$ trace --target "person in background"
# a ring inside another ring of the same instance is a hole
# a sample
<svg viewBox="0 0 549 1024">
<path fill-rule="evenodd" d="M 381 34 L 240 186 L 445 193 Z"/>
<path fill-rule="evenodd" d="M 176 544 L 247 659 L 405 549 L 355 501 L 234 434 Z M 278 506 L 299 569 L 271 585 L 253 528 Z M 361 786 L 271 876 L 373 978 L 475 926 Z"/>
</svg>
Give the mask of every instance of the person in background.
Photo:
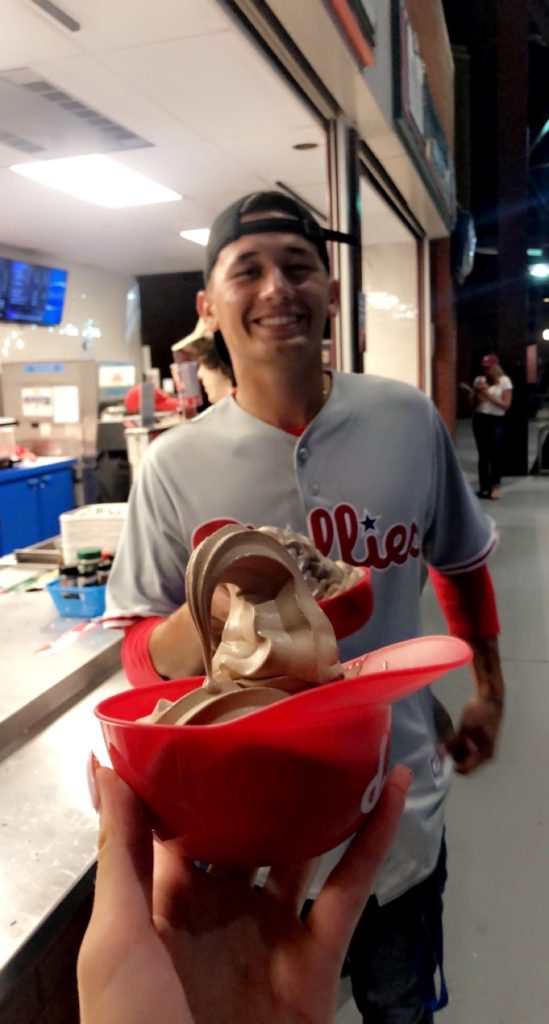
<svg viewBox="0 0 549 1024">
<path fill-rule="evenodd" d="M 500 365 L 498 355 L 488 354 L 483 357 L 481 366 L 485 374 L 476 377 L 472 386 L 462 385 L 473 403 L 473 431 L 478 453 L 479 497 L 494 500 L 499 500 L 501 492 L 502 459 L 505 425 L 504 417 L 511 405 L 513 384 Z"/>
<path fill-rule="evenodd" d="M 231 393 L 234 387 L 235 383 L 230 367 L 219 358 L 214 339 L 204 339 L 197 348 L 197 361 L 198 365 L 197 374 L 210 404 L 213 405 Z"/>
<path fill-rule="evenodd" d="M 237 383 L 236 391 L 187 424 L 168 432 L 147 450 L 131 494 L 128 515 L 109 579 L 105 625 L 125 629 L 122 658 L 129 680 L 137 686 L 201 673 L 202 651 L 185 596 L 185 571 L 192 549 L 222 524 L 272 525 L 309 535 L 322 554 L 371 569 L 375 604 L 367 625 L 340 643 L 340 659 L 350 660 L 376 648 L 421 635 L 420 592 L 425 561 L 452 634 L 469 641 L 473 649 L 472 675 L 476 692 L 467 701 L 443 757 L 439 755 L 431 692 L 427 689 L 397 702 L 393 707 L 391 763 L 404 763 L 414 774 L 399 831 L 350 944 L 349 965 L 354 998 L 367 1024 L 433 1024 L 433 1012 L 447 1003 L 442 960 L 442 895 L 445 879 L 444 807 L 454 766 L 467 775 L 493 756 L 502 719 L 504 686 L 498 648 L 499 621 L 487 561 L 497 542 L 496 525 L 485 515 L 464 478 L 446 428 L 430 400 L 418 388 L 372 375 L 329 372 L 322 365 L 322 347 L 326 318 L 337 315 L 339 286 L 330 276 L 327 242 L 335 237 L 320 226 L 306 207 L 278 191 L 244 196 L 225 209 L 214 221 L 206 251 L 205 291 L 199 294 L 198 310 L 212 334 L 220 331 L 229 352 Z M 340 847 L 325 859 L 308 892 L 314 899 L 333 862 L 344 853 Z M 214 593 L 212 616 L 216 627 L 226 621 L 226 600 Z"/>
<path fill-rule="evenodd" d="M 411 773 L 401 765 L 393 771 L 378 802 L 326 883 L 306 921 L 299 917 L 313 863 L 273 868 L 263 889 L 254 888 L 254 871 L 205 871 L 181 857 L 176 844 L 154 844 L 154 869 L 152 832 L 144 808 L 122 780 L 91 758 L 88 766 L 92 799 L 100 814 L 100 836 L 94 906 L 78 959 L 78 986 L 82 1024 L 333 1024 L 340 974 L 346 948 L 380 866 L 395 835 Z"/>
<path fill-rule="evenodd" d="M 206 395 L 209 404 L 213 405 L 231 393 L 235 385 L 235 381 L 230 362 L 221 358 L 218 351 L 214 334 L 207 327 L 203 320 L 199 318 L 192 332 L 171 348 L 175 358 L 177 352 L 184 353 L 187 360 L 197 363 L 197 375 Z"/>
<path fill-rule="evenodd" d="M 154 385 L 154 412 L 160 412 L 175 411 L 179 409 L 180 405 L 179 400 L 167 394 Z M 124 405 L 127 413 L 134 415 L 139 413 L 141 408 L 141 384 L 137 384 L 128 391 L 124 399 Z M 146 374 L 143 374 L 143 381 L 147 379 Z"/>
</svg>

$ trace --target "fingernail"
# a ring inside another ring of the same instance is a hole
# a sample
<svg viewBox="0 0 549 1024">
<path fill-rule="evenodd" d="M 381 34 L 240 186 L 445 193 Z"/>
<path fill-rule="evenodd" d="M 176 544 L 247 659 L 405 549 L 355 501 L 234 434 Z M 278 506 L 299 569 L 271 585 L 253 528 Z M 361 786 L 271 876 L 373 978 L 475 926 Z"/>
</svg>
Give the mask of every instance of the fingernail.
<svg viewBox="0 0 549 1024">
<path fill-rule="evenodd" d="M 408 767 L 399 763 L 396 767 L 393 774 L 393 780 L 405 794 L 407 792 L 414 778 L 414 772 Z"/>
<path fill-rule="evenodd" d="M 87 779 L 91 802 L 93 807 L 96 812 L 99 812 L 100 808 L 100 798 L 95 776 L 98 768 L 100 767 L 100 763 L 94 753 L 90 752 L 87 762 Z"/>
</svg>

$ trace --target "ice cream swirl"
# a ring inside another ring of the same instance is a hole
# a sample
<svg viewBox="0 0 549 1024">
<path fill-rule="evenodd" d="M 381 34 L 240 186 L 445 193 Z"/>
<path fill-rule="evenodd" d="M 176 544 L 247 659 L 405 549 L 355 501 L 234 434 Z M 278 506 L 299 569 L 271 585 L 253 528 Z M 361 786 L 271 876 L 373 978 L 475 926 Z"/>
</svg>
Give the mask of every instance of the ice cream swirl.
<svg viewBox="0 0 549 1024">
<path fill-rule="evenodd" d="M 274 538 L 262 532 L 230 525 L 219 530 L 195 549 L 188 565 L 186 579 L 187 601 L 200 638 L 207 678 L 203 687 L 210 692 L 220 692 L 237 687 L 273 686 L 288 693 L 341 678 L 343 674 L 338 658 L 337 644 L 333 628 L 311 594 L 296 562 Z M 230 597 L 229 613 L 220 642 L 215 651 L 211 627 L 211 605 L 215 587 L 222 583 L 227 585 Z"/>
</svg>

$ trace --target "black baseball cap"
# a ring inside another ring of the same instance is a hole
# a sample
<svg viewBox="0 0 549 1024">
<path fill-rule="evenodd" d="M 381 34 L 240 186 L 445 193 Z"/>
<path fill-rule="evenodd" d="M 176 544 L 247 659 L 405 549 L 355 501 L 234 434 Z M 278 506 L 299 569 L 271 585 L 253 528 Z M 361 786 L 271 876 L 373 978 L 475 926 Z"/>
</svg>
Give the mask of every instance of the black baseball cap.
<svg viewBox="0 0 549 1024">
<path fill-rule="evenodd" d="M 338 241 L 357 245 L 356 239 L 349 235 L 323 228 L 305 205 L 280 191 L 266 191 L 249 194 L 237 200 L 223 210 L 214 220 L 206 249 L 206 260 L 204 274 L 206 285 L 221 251 L 229 244 L 246 235 L 275 232 L 286 232 L 300 235 L 315 245 L 321 260 L 327 270 L 330 268 L 326 241 Z M 279 217 L 253 219 L 253 215 L 268 212 L 282 213 L 287 216 Z M 243 217 L 250 218 L 243 221 Z"/>
</svg>

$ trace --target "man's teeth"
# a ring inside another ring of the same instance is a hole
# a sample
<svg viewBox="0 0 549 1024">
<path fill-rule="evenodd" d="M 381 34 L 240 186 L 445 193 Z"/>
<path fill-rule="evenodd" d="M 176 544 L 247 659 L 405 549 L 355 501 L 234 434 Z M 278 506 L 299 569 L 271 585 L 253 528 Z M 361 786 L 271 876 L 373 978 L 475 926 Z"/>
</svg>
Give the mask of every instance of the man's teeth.
<svg viewBox="0 0 549 1024">
<path fill-rule="evenodd" d="M 260 318 L 259 323 L 266 326 L 283 326 L 297 323 L 299 318 L 296 314 L 292 316 L 283 316 Z"/>
</svg>

